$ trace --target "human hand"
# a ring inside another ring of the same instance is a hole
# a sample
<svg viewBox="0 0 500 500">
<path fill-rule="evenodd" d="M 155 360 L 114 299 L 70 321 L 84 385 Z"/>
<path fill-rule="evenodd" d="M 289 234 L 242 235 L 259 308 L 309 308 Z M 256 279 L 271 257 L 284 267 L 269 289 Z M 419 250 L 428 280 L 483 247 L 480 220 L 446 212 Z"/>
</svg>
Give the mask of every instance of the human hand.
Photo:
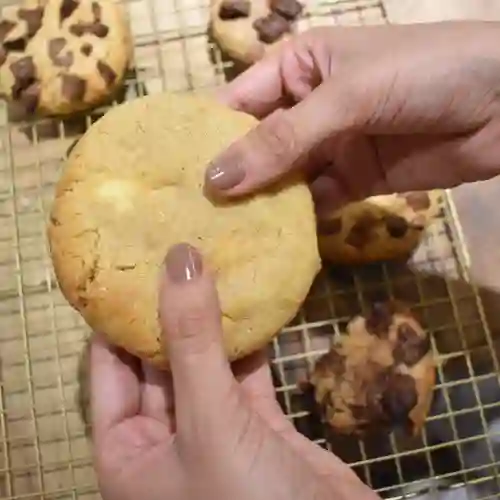
<svg viewBox="0 0 500 500">
<path fill-rule="evenodd" d="M 199 252 L 186 245 L 179 245 L 170 250 L 161 279 L 159 314 L 169 348 L 170 372 L 160 372 L 110 346 L 99 335 L 94 338 L 90 350 L 91 396 L 91 412 L 97 477 L 104 500 L 216 500 L 247 499 L 320 500 L 334 498 L 340 500 L 375 500 L 380 498 L 359 480 L 347 465 L 297 432 L 281 411 L 274 396 L 269 367 L 261 352 L 230 367 L 222 347 L 221 316 L 214 282 L 209 269 L 204 268 Z"/>
<path fill-rule="evenodd" d="M 302 169 L 308 178 L 319 216 L 346 202 L 377 194 L 453 187 L 461 183 L 489 179 L 500 172 L 500 22 L 444 22 L 400 26 L 342 27 L 314 29 L 294 38 L 220 90 L 217 97 L 233 108 L 249 113 L 262 120 L 256 128 L 221 154 L 207 170 L 206 185 L 216 195 L 231 197 L 249 193 L 274 181 L 293 169 Z"/>
</svg>

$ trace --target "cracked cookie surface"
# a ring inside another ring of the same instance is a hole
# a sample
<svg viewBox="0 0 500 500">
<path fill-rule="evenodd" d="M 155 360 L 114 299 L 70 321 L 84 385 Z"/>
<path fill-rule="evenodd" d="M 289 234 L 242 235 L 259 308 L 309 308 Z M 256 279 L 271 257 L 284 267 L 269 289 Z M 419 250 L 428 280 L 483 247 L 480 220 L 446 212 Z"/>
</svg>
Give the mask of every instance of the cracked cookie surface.
<svg viewBox="0 0 500 500">
<path fill-rule="evenodd" d="M 398 427 L 404 427 L 410 434 L 417 435 L 424 424 L 430 408 L 436 377 L 436 371 L 429 335 L 406 306 L 398 302 L 376 303 L 367 315 L 353 318 L 341 340 L 316 362 L 309 384 L 305 384 L 312 395 L 321 418 L 337 432 L 343 434 L 366 435 L 380 433 Z"/>
<path fill-rule="evenodd" d="M 263 57 L 267 51 L 271 50 L 290 37 L 296 30 L 296 23 L 303 10 L 303 4 L 295 0 L 211 0 L 210 12 L 212 33 L 215 40 L 223 52 L 234 60 L 247 65 L 251 65 Z"/>
<path fill-rule="evenodd" d="M 207 265 L 215 274 L 222 309 L 225 347 L 229 358 L 236 359 L 264 347 L 296 313 L 306 296 L 320 265 L 315 228 L 314 209 L 309 191 L 300 179 L 291 179 L 265 193 L 234 202 L 218 204 L 204 195 L 204 176 L 207 165 L 222 150 L 258 123 L 253 117 L 234 111 L 202 96 L 158 94 L 137 99 L 111 109 L 85 133 L 72 150 L 57 188 L 48 229 L 48 235 L 55 272 L 62 292 L 72 306 L 78 310 L 92 329 L 106 335 L 111 342 L 160 367 L 169 367 L 160 344 L 160 331 L 157 316 L 158 286 L 164 258 L 171 245 L 181 242 L 191 243 L 200 250 Z"/>
<path fill-rule="evenodd" d="M 132 45 L 128 24 L 123 7 L 118 0 L 25 0 L 20 6 L 4 7 L 0 21 L 0 94 L 20 108 L 28 115 L 66 115 L 91 108 L 109 99 L 122 82 L 131 56 Z"/>
<path fill-rule="evenodd" d="M 423 191 L 391 194 L 371 197 L 364 200 L 350 203 L 317 221 L 319 247 L 322 258 L 334 264 L 361 264 L 409 257 L 421 242 L 425 231 L 440 214 L 441 191 Z"/>
</svg>

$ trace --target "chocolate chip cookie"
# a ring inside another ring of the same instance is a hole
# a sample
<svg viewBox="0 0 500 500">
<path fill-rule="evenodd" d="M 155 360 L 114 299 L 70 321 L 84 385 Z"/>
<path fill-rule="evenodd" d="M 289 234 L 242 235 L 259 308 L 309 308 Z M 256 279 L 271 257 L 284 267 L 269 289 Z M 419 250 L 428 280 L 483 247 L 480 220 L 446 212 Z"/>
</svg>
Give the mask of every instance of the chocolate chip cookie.
<svg viewBox="0 0 500 500">
<path fill-rule="evenodd" d="M 412 192 L 370 197 L 365 200 L 351 203 L 325 217 L 323 214 L 317 222 L 317 228 L 320 252 L 323 259 L 334 264 L 358 264 L 410 257 L 422 240 L 425 231 L 440 214 L 441 191 L 431 191 L 429 192 Z"/>
<path fill-rule="evenodd" d="M 313 373 L 305 387 L 313 397 L 316 409 L 324 420 L 337 433 L 363 436 L 388 431 L 397 427 L 404 429 L 412 435 L 418 434 L 425 422 L 431 404 L 436 377 L 435 363 L 433 358 L 429 336 L 408 308 L 399 302 L 377 303 L 365 317 L 359 316 L 352 319 L 341 341 L 328 352 L 317 360 Z"/>
<path fill-rule="evenodd" d="M 112 96 L 123 80 L 130 59 L 132 44 L 125 12 L 119 0 L 25 0 L 21 5 L 3 8 L 0 24 L 0 95 L 18 106 L 27 114 L 48 115 L 67 115 L 77 111 L 83 111 L 102 103 Z"/>
<path fill-rule="evenodd" d="M 215 40 L 223 52 L 237 62 L 250 65 L 263 57 L 266 51 L 277 46 L 281 41 L 285 40 L 295 31 L 296 23 L 303 10 L 303 4 L 295 0 L 211 0 L 211 28 Z"/>
<path fill-rule="evenodd" d="M 164 271 L 163 261 L 170 247 L 179 242 L 190 243 L 201 251 L 206 265 L 215 275 L 223 315 L 224 345 L 230 359 L 236 359 L 263 347 L 296 315 L 321 265 L 317 246 L 313 202 L 305 181 L 291 177 L 266 192 L 240 200 L 217 202 L 203 190 L 206 165 L 231 143 L 254 127 L 258 120 L 199 95 L 160 93 L 132 100 L 112 108 L 81 137 L 72 150 L 57 187 L 48 230 L 48 235 L 55 274 L 63 294 L 93 330 L 101 332 L 113 343 L 160 367 L 168 367 L 167 357 L 160 344 L 161 334 L 157 311 L 159 278 Z"/>
</svg>

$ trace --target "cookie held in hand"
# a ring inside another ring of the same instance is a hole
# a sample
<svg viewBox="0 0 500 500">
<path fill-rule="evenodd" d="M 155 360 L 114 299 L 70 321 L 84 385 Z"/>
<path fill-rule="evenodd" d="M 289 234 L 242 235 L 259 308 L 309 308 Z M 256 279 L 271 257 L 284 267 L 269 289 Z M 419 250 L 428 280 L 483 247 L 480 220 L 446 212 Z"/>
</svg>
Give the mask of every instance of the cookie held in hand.
<svg viewBox="0 0 500 500">
<path fill-rule="evenodd" d="M 376 196 L 350 203 L 317 221 L 317 227 L 320 252 L 323 259 L 333 264 L 361 264 L 409 257 L 418 247 L 425 231 L 437 218 L 440 212 L 440 191 L 422 191 Z"/>
<path fill-rule="evenodd" d="M 20 6 L 5 7 L 0 18 L 0 94 L 27 115 L 64 115 L 87 110 L 109 99 L 122 83 L 131 56 L 132 44 L 128 24 L 123 6 L 119 0 L 24 0 Z"/>
<path fill-rule="evenodd" d="M 383 432 L 398 427 L 405 428 L 410 434 L 417 435 L 425 422 L 431 404 L 436 374 L 429 336 L 409 310 L 399 302 L 375 304 L 367 317 L 357 316 L 351 320 L 341 341 L 328 352 L 317 360 L 313 373 L 305 387 L 313 397 L 317 411 L 334 432 L 341 434 L 352 434 L 361 436 Z"/>
<path fill-rule="evenodd" d="M 235 360 L 263 347 L 296 315 L 320 267 L 312 199 L 306 184 L 298 177 L 290 178 L 262 193 L 230 202 L 217 202 L 204 192 L 205 170 L 215 156 L 256 125 L 257 119 L 199 95 L 162 93 L 136 99 L 112 108 L 86 132 L 73 148 L 57 186 L 48 229 L 48 234 L 54 268 L 62 293 L 93 330 L 101 332 L 114 344 L 162 368 L 168 368 L 168 346 L 160 346 L 161 332 L 158 320 L 159 281 L 167 252 L 175 243 L 188 242 L 201 252 L 205 266 L 213 272 L 221 304 L 225 347 L 229 359 Z"/>
<path fill-rule="evenodd" d="M 303 10 L 303 4 L 295 0 L 211 0 L 211 28 L 214 38 L 221 50 L 234 60 L 243 64 L 250 65 L 256 62 L 264 56 L 266 52 L 275 48 L 283 41 L 287 40 L 295 31 L 296 23 Z"/>
</svg>

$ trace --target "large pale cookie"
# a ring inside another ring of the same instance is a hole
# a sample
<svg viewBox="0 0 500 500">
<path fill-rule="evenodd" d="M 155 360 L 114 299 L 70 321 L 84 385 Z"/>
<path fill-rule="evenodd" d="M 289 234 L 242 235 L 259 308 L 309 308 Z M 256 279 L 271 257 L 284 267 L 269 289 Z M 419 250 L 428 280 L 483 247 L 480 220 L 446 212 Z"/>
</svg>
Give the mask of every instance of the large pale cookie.
<svg viewBox="0 0 500 500">
<path fill-rule="evenodd" d="M 429 192 L 412 192 L 369 197 L 362 201 L 353 202 L 335 211 L 327 217 L 322 216 L 317 225 L 320 252 L 323 259 L 335 264 L 361 264 L 409 257 L 421 242 L 424 232 L 440 213 L 441 191 L 431 191 Z"/>
<path fill-rule="evenodd" d="M 125 11 L 119 0 L 26 0 L 20 6 L 4 8 L 0 24 L 0 94 L 28 114 L 67 115 L 74 112 L 87 110 L 107 100 L 122 83 L 131 55 L 132 45 Z"/>
<path fill-rule="evenodd" d="M 229 359 L 236 359 L 264 347 L 298 311 L 320 267 L 313 204 L 308 188 L 300 179 L 289 179 L 271 190 L 231 203 L 217 203 L 204 193 L 204 175 L 209 162 L 232 142 L 248 132 L 257 122 L 253 117 L 237 112 L 202 96 L 157 94 L 134 100 L 111 109 L 84 134 L 72 151 L 57 187 L 48 233 L 54 268 L 62 292 L 72 306 L 78 310 L 91 328 L 104 333 L 111 342 L 161 367 L 167 367 L 167 361 L 160 344 L 161 335 L 157 312 L 159 276 L 163 271 L 163 260 L 170 247 L 180 242 L 190 243 L 201 251 L 206 265 L 215 273 L 223 317 L 224 343 Z"/>
</svg>

